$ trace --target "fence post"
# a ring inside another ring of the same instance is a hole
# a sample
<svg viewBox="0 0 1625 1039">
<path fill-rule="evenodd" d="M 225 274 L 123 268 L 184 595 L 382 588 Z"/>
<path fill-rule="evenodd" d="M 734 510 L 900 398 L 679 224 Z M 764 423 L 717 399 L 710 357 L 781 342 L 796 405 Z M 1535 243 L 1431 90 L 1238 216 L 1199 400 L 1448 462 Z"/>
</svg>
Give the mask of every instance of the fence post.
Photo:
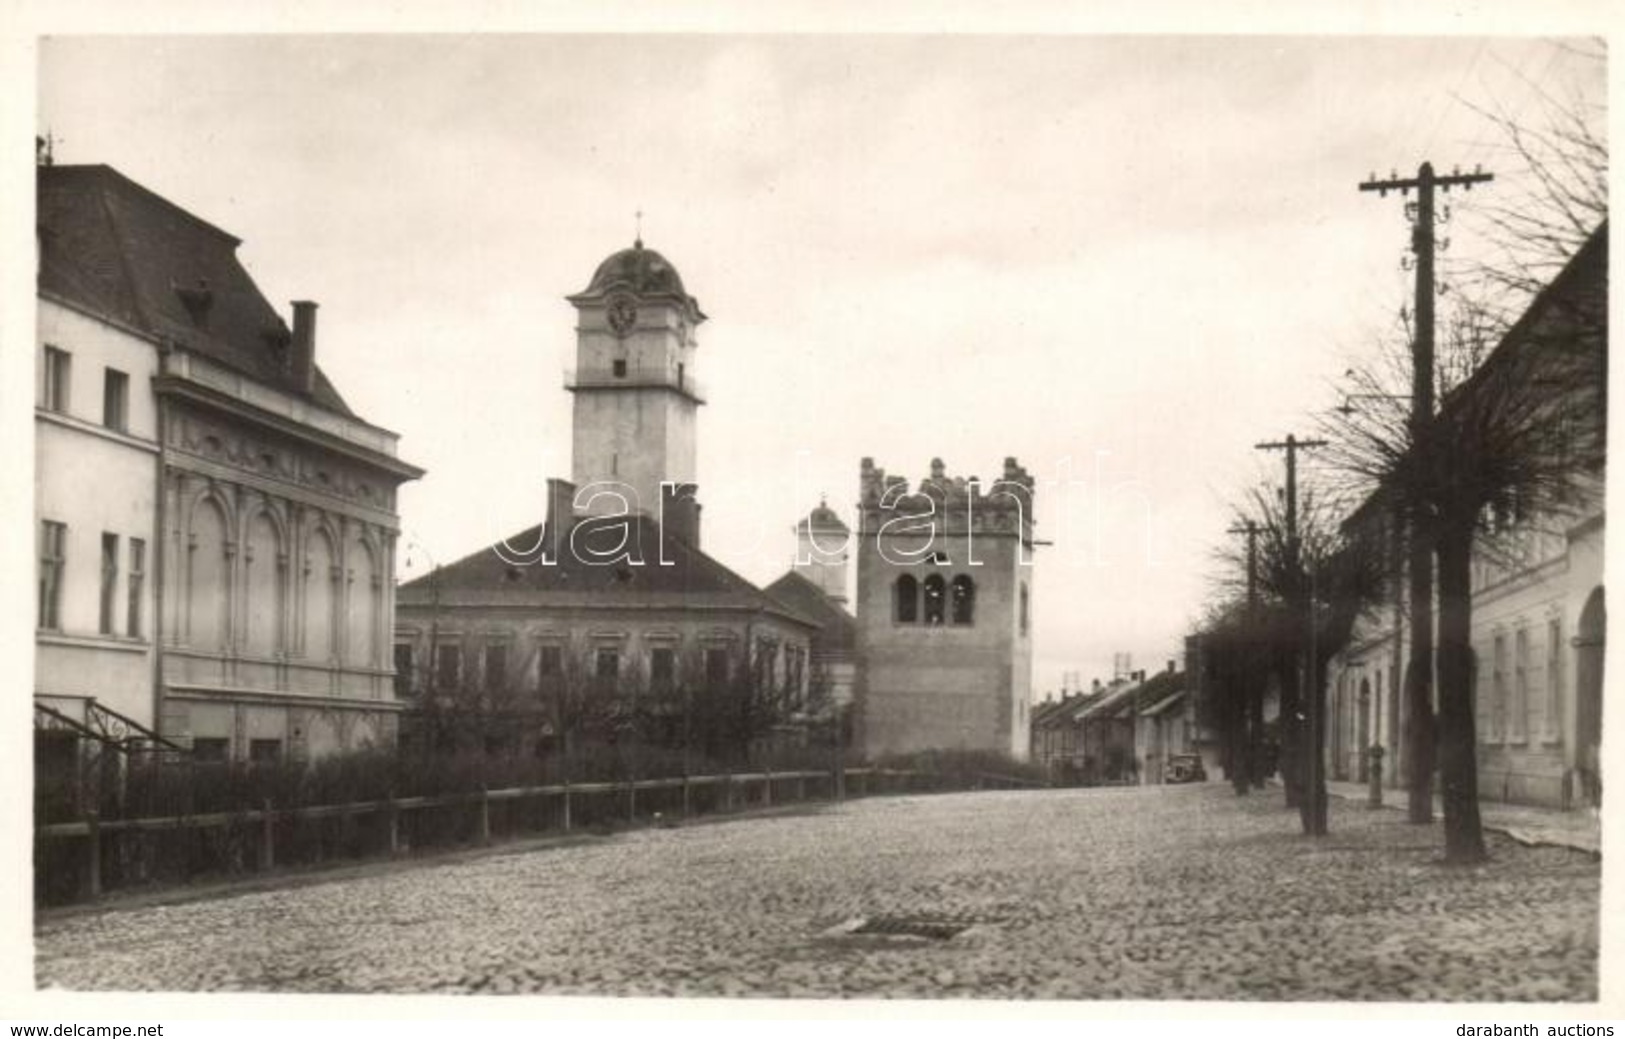
<svg viewBox="0 0 1625 1039">
<path fill-rule="evenodd" d="M 731 772 L 725 772 L 722 778 L 722 812 L 726 813 L 731 811 L 733 806 L 733 800 L 732 779 Z"/>
<path fill-rule="evenodd" d="M 490 803 L 488 789 L 482 783 L 477 801 L 476 838 L 477 844 L 486 845 L 490 843 Z"/>
<path fill-rule="evenodd" d="M 772 796 L 773 794 L 773 776 L 770 766 L 764 766 L 764 807 L 771 807 L 773 802 Z"/>
<path fill-rule="evenodd" d="M 86 889 L 88 898 L 93 900 L 100 897 L 102 889 L 101 866 L 101 835 L 98 810 L 90 809 L 85 812 L 87 827 L 87 868 Z"/>
<path fill-rule="evenodd" d="M 387 826 L 388 850 L 391 856 L 399 855 L 400 849 L 400 809 L 392 790 L 387 796 L 385 809 Z"/>
<path fill-rule="evenodd" d="M 682 815 L 685 820 L 689 819 L 691 815 L 691 788 L 689 775 L 685 772 L 682 778 L 681 792 L 682 806 Z"/>
<path fill-rule="evenodd" d="M 562 828 L 564 832 L 569 833 L 572 827 L 571 796 L 569 783 L 566 779 L 563 783 L 562 802 Z"/>
<path fill-rule="evenodd" d="M 275 864 L 274 851 L 274 818 L 272 802 L 270 798 L 265 798 L 262 807 L 261 832 L 261 840 L 259 850 L 259 869 L 263 872 L 272 870 Z"/>
</svg>

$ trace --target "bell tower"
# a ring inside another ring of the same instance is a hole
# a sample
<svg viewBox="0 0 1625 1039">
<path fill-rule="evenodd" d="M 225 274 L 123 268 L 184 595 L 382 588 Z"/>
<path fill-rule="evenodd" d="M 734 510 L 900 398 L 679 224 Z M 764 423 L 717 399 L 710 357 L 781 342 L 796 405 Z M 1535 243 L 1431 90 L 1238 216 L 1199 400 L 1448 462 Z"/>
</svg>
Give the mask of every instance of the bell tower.
<svg viewBox="0 0 1625 1039">
<path fill-rule="evenodd" d="M 593 484 L 608 485 L 625 497 L 629 508 L 653 516 L 660 512 L 662 482 L 691 486 L 695 481 L 697 408 L 705 401 L 694 375 L 695 330 L 706 318 L 695 299 L 687 294 L 677 270 L 656 251 L 645 248 L 640 237 L 631 248 L 614 253 L 599 265 L 586 290 L 566 298 L 578 311 L 575 367 L 566 373 L 565 385 L 573 394 L 572 480 L 579 490 Z M 607 495 L 589 503 L 587 512 L 619 512 L 619 503 Z"/>
</svg>

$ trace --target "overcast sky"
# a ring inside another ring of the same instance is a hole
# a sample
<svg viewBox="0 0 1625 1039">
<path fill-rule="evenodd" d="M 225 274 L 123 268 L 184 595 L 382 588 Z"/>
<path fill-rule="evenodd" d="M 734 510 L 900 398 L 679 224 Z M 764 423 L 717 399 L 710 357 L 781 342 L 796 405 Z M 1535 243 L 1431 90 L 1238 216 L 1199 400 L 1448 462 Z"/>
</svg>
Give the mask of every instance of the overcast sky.
<svg viewBox="0 0 1625 1039">
<path fill-rule="evenodd" d="M 1108 678 L 1115 651 L 1159 668 L 1200 614 L 1231 500 L 1281 467 L 1251 445 L 1311 427 L 1310 412 L 1336 402 L 1336 378 L 1386 330 L 1409 293 L 1402 203 L 1355 190 L 1370 170 L 1503 163 L 1506 156 L 1468 103 L 1534 113 L 1529 80 L 1601 94 L 1601 69 L 1546 41 L 1507 38 L 470 36 L 59 37 L 41 45 L 40 118 L 62 163 L 105 163 L 245 240 L 239 255 L 273 304 L 306 297 L 321 302 L 318 359 L 359 414 L 402 435 L 401 454 L 429 471 L 399 499 L 405 534 L 442 564 L 540 520 L 547 476 L 568 476 L 573 310 L 562 298 L 583 288 L 601 258 L 631 243 L 640 208 L 645 242 L 671 260 L 711 320 L 699 330 L 698 374 L 711 391 L 699 423 L 699 474 L 707 550 L 758 583 L 774 579 L 791 559 L 791 525 L 825 494 L 851 520 L 861 457 L 917 481 L 939 455 L 952 473 L 993 478 L 1011 454 L 1037 476 L 1040 554 L 1035 581 L 1036 690 L 1056 690 L 1063 669 Z"/>
</svg>

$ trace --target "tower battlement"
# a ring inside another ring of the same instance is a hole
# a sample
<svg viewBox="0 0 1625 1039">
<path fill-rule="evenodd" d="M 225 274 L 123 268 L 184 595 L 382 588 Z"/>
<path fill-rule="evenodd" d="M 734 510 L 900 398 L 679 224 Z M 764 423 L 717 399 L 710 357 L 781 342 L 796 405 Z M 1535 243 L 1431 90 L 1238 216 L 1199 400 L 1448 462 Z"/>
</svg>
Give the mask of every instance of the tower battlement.
<svg viewBox="0 0 1625 1039">
<path fill-rule="evenodd" d="M 860 468 L 860 533 L 874 534 L 886 523 L 902 515 L 923 523 L 928 516 L 938 532 L 945 535 L 995 533 L 1018 534 L 1030 541 L 1035 480 L 1014 457 L 1005 457 L 1001 475 L 994 480 L 948 475 L 942 459 L 932 459 L 930 475 L 921 479 L 916 490 L 910 491 L 907 477 L 889 474 L 875 465 L 872 457 L 864 457 Z"/>
</svg>

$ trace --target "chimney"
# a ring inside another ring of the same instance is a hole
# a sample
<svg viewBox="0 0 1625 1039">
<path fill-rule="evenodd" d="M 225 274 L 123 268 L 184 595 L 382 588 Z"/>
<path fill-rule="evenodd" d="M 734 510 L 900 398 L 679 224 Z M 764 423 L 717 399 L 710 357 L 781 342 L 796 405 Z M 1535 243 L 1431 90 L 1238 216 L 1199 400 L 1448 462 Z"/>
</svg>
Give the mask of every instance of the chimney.
<svg viewBox="0 0 1625 1039">
<path fill-rule="evenodd" d="M 661 489 L 662 498 L 659 518 L 664 532 L 693 547 L 698 548 L 700 533 L 700 506 L 697 500 L 697 485 L 692 483 L 669 485 L 663 483 Z"/>
<path fill-rule="evenodd" d="M 1176 663 L 1175 659 L 1171 658 L 1167 661 L 1167 665 L 1166 669 L 1169 674 L 1175 673 L 1176 669 Z"/>
<path fill-rule="evenodd" d="M 547 513 L 544 531 L 544 555 L 551 560 L 560 560 L 569 550 L 568 538 L 575 521 L 573 504 L 577 488 L 571 481 L 550 477 L 547 481 Z"/>
<path fill-rule="evenodd" d="M 315 351 L 316 317 L 317 303 L 309 301 L 293 301 L 293 322 L 290 363 L 291 374 L 295 385 L 301 392 L 308 394 L 314 391 L 316 369 L 314 357 Z"/>
</svg>

